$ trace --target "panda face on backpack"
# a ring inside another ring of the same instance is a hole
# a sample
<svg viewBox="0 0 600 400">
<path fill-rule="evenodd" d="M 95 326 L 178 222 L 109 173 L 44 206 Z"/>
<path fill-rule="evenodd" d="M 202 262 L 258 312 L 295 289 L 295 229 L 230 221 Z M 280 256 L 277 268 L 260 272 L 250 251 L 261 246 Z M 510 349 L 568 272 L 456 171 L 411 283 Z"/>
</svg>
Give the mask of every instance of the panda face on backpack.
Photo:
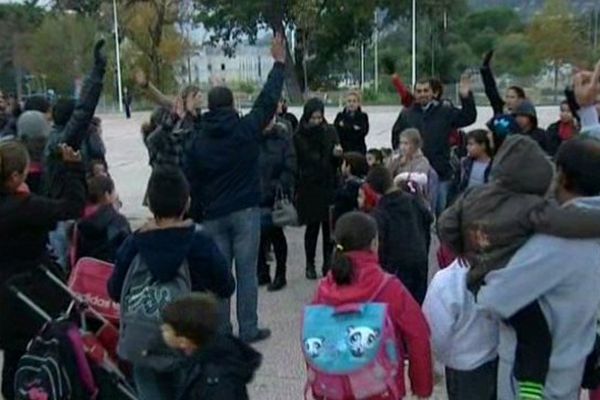
<svg viewBox="0 0 600 400">
<path fill-rule="evenodd" d="M 313 359 L 317 358 L 322 353 L 324 342 L 324 338 L 318 337 L 313 338 L 309 338 L 304 341 L 305 350 L 306 354 Z"/>
<path fill-rule="evenodd" d="M 351 353 L 354 357 L 363 357 L 367 350 L 374 348 L 377 343 L 380 336 L 380 332 L 379 329 L 374 329 L 365 326 L 357 327 L 350 326 L 347 330 L 348 339 L 347 339 L 349 348 Z"/>
</svg>

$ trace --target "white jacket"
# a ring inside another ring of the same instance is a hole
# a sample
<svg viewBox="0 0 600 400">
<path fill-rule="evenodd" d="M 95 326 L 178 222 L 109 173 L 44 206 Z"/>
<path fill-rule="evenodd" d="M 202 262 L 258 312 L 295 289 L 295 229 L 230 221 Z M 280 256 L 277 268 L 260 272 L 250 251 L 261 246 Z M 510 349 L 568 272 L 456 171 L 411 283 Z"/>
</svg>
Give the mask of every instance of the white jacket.
<svg viewBox="0 0 600 400">
<path fill-rule="evenodd" d="M 499 321 L 477 306 L 473 294 L 467 290 L 466 279 L 468 268 L 461 266 L 460 261 L 455 261 L 448 267 L 438 272 L 433 279 L 429 287 L 423 306 L 423 311 L 431 329 L 433 348 L 437 360 L 449 368 L 462 371 L 470 371 L 496 358 L 499 339 Z"/>
</svg>

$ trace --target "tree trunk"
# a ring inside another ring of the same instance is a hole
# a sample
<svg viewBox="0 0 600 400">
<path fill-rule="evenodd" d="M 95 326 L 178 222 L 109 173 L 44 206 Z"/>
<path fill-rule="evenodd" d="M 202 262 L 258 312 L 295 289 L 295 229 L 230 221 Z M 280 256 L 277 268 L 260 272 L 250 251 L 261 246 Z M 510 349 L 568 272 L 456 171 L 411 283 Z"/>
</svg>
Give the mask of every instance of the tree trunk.
<svg viewBox="0 0 600 400">
<path fill-rule="evenodd" d="M 291 53 L 288 37 L 285 37 L 286 41 L 286 54 L 285 77 L 285 90 L 290 101 L 296 103 L 302 102 L 302 92 L 297 74 L 293 56 Z M 285 36 L 285 30 L 283 24 L 283 12 L 279 13 L 275 13 L 271 22 L 271 26 L 274 34 L 281 31 Z M 282 9 L 278 11 L 283 11 Z"/>
</svg>

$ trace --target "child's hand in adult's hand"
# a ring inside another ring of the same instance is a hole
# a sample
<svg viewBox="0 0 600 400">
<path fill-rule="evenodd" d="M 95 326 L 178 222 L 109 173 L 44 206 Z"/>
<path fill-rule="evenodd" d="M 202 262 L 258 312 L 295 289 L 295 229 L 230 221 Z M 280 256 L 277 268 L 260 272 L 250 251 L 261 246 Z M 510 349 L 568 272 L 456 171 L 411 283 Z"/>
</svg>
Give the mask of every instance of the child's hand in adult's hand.
<svg viewBox="0 0 600 400">
<path fill-rule="evenodd" d="M 79 163 L 83 160 L 82 159 L 80 151 L 76 151 L 72 148 L 66 144 L 62 144 L 61 146 L 60 144 L 60 149 L 62 157 L 63 162 L 68 163 Z"/>
</svg>

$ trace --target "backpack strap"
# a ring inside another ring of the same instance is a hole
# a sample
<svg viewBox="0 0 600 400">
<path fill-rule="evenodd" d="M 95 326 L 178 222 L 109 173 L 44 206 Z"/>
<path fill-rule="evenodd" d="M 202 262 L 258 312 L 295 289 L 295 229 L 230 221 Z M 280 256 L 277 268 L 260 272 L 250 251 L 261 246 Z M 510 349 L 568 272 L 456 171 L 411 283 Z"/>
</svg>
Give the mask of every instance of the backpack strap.
<svg viewBox="0 0 600 400">
<path fill-rule="evenodd" d="M 381 293 L 383 290 L 393 278 L 393 276 L 392 275 L 388 273 L 384 273 L 384 277 L 381 283 L 377 289 L 369 300 L 369 302 L 374 302 Z"/>
</svg>

